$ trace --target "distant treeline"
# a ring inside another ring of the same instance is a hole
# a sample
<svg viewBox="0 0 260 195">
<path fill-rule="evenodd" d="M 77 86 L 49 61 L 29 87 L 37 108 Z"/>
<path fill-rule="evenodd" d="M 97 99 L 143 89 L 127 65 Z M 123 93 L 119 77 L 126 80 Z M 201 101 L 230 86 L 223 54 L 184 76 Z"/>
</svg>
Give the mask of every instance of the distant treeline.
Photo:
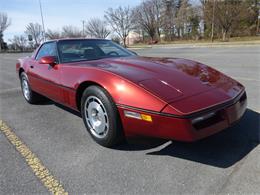
<svg viewBox="0 0 260 195">
<path fill-rule="evenodd" d="M 46 40 L 62 38 L 88 37 L 105 38 L 109 37 L 114 40 L 126 46 L 129 36 L 135 42 L 149 43 L 153 44 L 162 41 L 171 41 L 185 39 L 192 39 L 196 40 L 203 39 L 221 39 L 226 42 L 230 37 L 243 36 L 256 36 L 259 32 L 259 14 L 260 4 L 259 0 L 201 0 L 196 4 L 192 4 L 190 0 L 145 0 L 135 7 L 127 7 L 109 8 L 104 14 L 104 18 L 92 18 L 87 21 L 82 21 L 82 27 L 78 27 L 71 25 L 63 26 L 61 30 L 49 29 L 44 32 L 42 26 L 38 23 L 31 23 L 26 26 L 24 34 L 15 36 L 9 40 L 10 44 L 8 46 L 3 40 L 3 32 L 7 29 L 11 22 L 6 13 L 0 13 L 0 37 L 1 49 L 24 50 L 34 48 L 39 45 L 42 41 Z"/>
</svg>

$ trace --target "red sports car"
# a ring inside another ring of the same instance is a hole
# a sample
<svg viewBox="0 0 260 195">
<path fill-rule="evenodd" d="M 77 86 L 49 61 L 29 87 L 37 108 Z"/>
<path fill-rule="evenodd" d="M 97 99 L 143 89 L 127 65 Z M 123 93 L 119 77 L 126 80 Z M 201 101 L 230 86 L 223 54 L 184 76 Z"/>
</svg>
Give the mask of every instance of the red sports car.
<svg viewBox="0 0 260 195">
<path fill-rule="evenodd" d="M 161 58 L 141 57 L 109 40 L 99 39 L 62 39 L 43 43 L 34 53 L 31 57 L 19 59 L 16 67 L 21 83 L 22 92 L 27 102 L 35 103 L 41 100 L 43 96 L 80 112 L 87 129 L 95 141 L 103 146 L 110 147 L 121 142 L 127 136 L 139 135 L 150 136 L 183 141 L 194 141 L 214 134 L 228 127 L 241 118 L 246 109 L 247 100 L 245 89 L 241 84 L 216 70 L 203 64 L 189 60 L 176 58 Z"/>
</svg>

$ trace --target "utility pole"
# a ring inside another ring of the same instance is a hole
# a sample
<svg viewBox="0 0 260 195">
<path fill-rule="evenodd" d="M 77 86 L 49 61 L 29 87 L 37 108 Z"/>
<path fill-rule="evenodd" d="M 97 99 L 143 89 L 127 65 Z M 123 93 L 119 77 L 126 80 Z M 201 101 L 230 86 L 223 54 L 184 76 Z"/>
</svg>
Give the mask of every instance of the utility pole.
<svg viewBox="0 0 260 195">
<path fill-rule="evenodd" d="M 85 22 L 86 21 L 82 20 L 82 34 L 84 38 L 85 36 Z"/>
<path fill-rule="evenodd" d="M 258 19 L 257 20 L 257 24 L 256 35 L 260 34 L 259 33 L 259 29 L 260 21 L 260 11 L 259 9 Z"/>
<path fill-rule="evenodd" d="M 43 17 L 42 9 L 41 0 L 39 0 L 39 2 L 41 17 L 43 30 L 42 34 L 43 32 L 43 39 L 45 42 L 46 38 L 45 29 Z"/>
<path fill-rule="evenodd" d="M 216 0 L 214 0 L 213 3 L 213 8 L 212 21 L 211 36 L 211 42 L 213 42 L 214 38 L 214 33 L 215 19 L 215 12 Z"/>
</svg>

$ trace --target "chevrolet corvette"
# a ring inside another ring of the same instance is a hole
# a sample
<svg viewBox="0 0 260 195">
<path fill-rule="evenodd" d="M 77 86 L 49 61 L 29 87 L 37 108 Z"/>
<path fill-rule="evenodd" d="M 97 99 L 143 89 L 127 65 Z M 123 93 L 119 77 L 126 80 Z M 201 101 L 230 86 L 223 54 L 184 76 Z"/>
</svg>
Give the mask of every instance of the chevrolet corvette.
<svg viewBox="0 0 260 195">
<path fill-rule="evenodd" d="M 82 118 L 87 129 L 93 139 L 102 146 L 111 147 L 121 143 L 126 137 L 135 136 L 148 136 L 189 142 L 198 140 L 214 134 L 227 128 L 239 120 L 246 110 L 247 100 L 245 89 L 240 83 L 220 72 L 202 63 L 180 58 L 169 58 L 141 57 L 109 40 L 99 39 L 61 39 L 46 42 L 39 46 L 30 57 L 18 59 L 16 66 L 16 70 L 21 83 L 22 92 L 26 101 L 32 104 L 44 101 L 45 97 L 81 113 Z"/>
</svg>

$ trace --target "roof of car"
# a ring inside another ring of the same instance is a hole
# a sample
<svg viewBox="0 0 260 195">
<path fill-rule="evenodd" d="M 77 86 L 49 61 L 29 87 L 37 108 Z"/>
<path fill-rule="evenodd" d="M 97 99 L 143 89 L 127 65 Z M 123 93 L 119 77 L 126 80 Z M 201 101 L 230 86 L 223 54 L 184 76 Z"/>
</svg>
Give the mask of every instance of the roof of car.
<svg viewBox="0 0 260 195">
<path fill-rule="evenodd" d="M 59 38 L 61 39 L 56 39 L 45 41 L 44 43 L 56 41 L 56 42 L 61 41 L 69 41 L 73 40 L 71 41 L 76 40 L 107 40 L 109 39 L 95 38 Z"/>
</svg>

